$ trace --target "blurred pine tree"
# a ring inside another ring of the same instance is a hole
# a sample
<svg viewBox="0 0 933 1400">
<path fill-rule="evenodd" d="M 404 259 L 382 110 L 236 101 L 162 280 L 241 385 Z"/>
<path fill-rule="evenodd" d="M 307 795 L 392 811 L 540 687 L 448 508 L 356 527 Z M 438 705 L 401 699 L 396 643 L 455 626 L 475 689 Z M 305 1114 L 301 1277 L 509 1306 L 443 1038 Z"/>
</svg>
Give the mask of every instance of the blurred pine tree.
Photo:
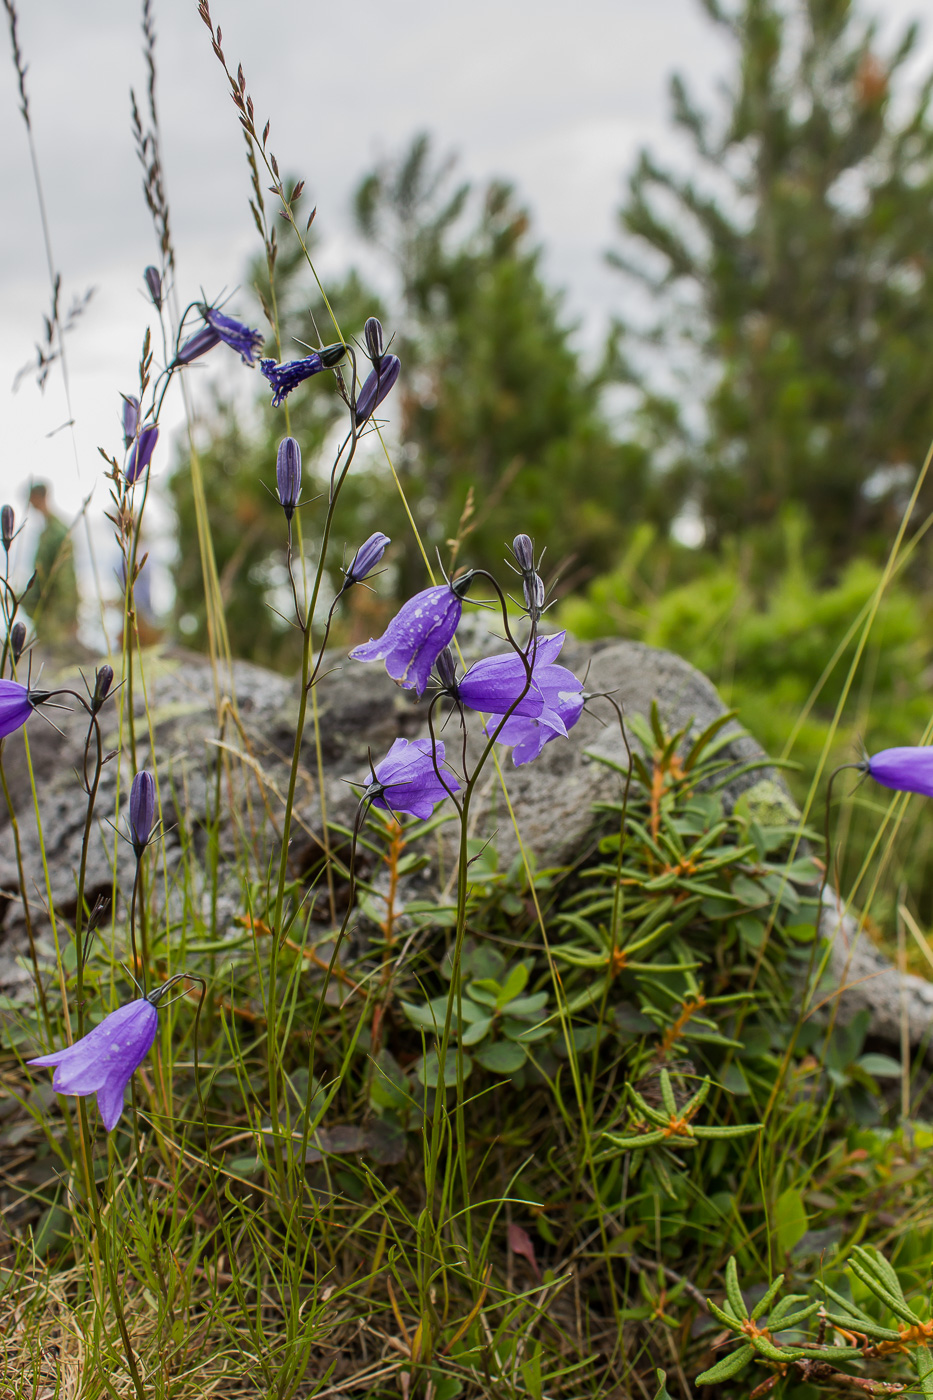
<svg viewBox="0 0 933 1400">
<path fill-rule="evenodd" d="M 933 131 L 929 111 L 932 77 L 918 89 L 904 69 L 917 44 L 913 26 L 891 53 L 882 53 L 875 24 L 860 18 L 850 0 L 746 0 L 730 8 L 720 0 L 700 0 L 710 17 L 735 45 L 735 75 L 715 115 L 699 110 L 679 78 L 672 85 L 674 120 L 690 141 L 690 174 L 667 168 L 643 151 L 619 214 L 624 246 L 610 257 L 650 298 L 652 325 L 635 328 L 633 318 L 616 324 L 611 358 L 616 376 L 638 388 L 646 439 L 699 512 L 710 545 L 736 533 L 766 549 L 777 510 L 788 501 L 806 508 L 817 544 L 829 566 L 890 538 L 933 436 Z M 933 507 L 933 479 L 922 494 L 924 513 Z"/>
</svg>

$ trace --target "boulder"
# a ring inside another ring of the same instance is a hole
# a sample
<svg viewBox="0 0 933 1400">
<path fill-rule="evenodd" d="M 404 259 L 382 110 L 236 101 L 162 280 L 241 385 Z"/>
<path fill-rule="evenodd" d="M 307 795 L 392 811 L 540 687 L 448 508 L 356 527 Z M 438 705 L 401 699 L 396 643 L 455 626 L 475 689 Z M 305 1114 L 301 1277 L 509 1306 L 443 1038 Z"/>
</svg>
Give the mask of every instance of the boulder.
<svg viewBox="0 0 933 1400">
<path fill-rule="evenodd" d="M 223 813 L 218 833 L 221 868 L 215 919 L 221 937 L 243 907 L 237 879 L 225 878 L 231 860 L 249 843 L 258 876 L 276 859 L 299 697 L 295 680 L 239 661 L 229 674 L 215 673 L 206 657 L 161 649 L 145 656 L 145 694 L 138 674 L 135 688 L 137 765 L 150 768 L 155 749 L 165 827 L 163 837 L 170 900 L 181 901 L 170 880 L 185 840 L 205 854 L 218 782 Z M 515 768 L 507 750 L 500 750 L 501 779 L 491 763 L 478 788 L 471 813 L 472 834 L 494 839 L 504 866 L 518 851 L 515 826 L 537 867 L 568 864 L 584 854 L 593 828 L 593 803 L 619 797 L 623 778 L 597 755 L 624 769 L 627 755 L 614 710 L 596 698 L 566 740 L 554 740 L 534 763 Z M 291 873 L 299 878 L 319 864 L 325 839 L 321 819 L 321 793 L 330 823 L 351 827 L 358 800 L 349 781 L 367 782 L 370 754 L 376 763 L 396 738 L 426 734 L 427 703 L 396 687 L 381 666 L 341 661 L 314 689 L 319 747 L 310 708 L 302 749 L 290 851 Z M 52 712 L 58 730 L 37 716 L 4 743 L 4 765 L 18 813 L 26 890 L 44 957 L 53 957 L 49 909 L 73 919 L 86 800 L 78 775 L 83 768 L 86 718 L 78 709 Z M 630 641 L 575 642 L 569 637 L 560 660 L 585 677 L 588 693 L 610 692 L 626 713 L 648 715 L 656 701 L 665 727 L 700 732 L 725 712 L 722 701 L 707 677 L 675 655 Z M 115 706 L 105 710 L 104 745 L 120 752 L 103 769 L 85 882 L 89 898 L 116 885 L 126 900 L 132 888 L 134 858 L 125 834 L 125 816 L 112 826 L 119 784 L 124 814 L 132 774 L 129 735 L 118 731 Z M 12 832 L 4 804 L 0 801 L 0 993 L 29 996 L 25 928 Z M 898 973 L 885 963 L 885 980 L 858 984 L 845 938 L 834 938 L 828 974 L 841 988 L 839 1013 L 845 1020 L 866 1002 L 877 1012 L 873 1033 L 896 1042 L 900 1018 L 893 1010 Z M 917 1042 L 933 1027 L 933 985 L 912 978 L 911 1038 Z M 789 805 L 789 798 L 772 770 L 739 773 L 725 791 L 727 803 L 752 786 Z M 765 758 L 757 743 L 730 720 L 723 756 L 738 768 Z M 463 633 L 467 658 L 500 649 L 503 644 L 474 624 Z M 48 866 L 46 885 L 26 755 L 27 739 Z M 442 735 L 459 763 L 460 736 L 450 719 Z M 450 872 L 453 825 L 442 829 L 443 864 Z M 473 760 L 484 742 L 475 716 L 468 729 Z M 58 676 L 56 684 L 80 684 L 75 673 Z M 862 940 L 860 957 L 882 958 Z"/>
</svg>

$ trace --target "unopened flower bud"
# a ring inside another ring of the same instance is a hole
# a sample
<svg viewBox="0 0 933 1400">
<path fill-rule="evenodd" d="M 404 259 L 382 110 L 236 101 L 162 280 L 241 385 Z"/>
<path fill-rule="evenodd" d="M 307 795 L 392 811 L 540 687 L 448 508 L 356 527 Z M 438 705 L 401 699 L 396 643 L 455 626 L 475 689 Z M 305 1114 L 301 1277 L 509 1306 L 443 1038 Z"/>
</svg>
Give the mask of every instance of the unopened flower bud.
<svg viewBox="0 0 933 1400">
<path fill-rule="evenodd" d="M 456 662 L 451 648 L 447 645 L 438 656 L 435 665 L 443 690 L 455 696 L 457 687 L 456 682 Z"/>
<path fill-rule="evenodd" d="M 534 570 L 534 555 L 533 542 L 527 534 L 522 533 L 515 537 L 512 544 L 512 552 L 522 572 L 530 572 Z"/>
<path fill-rule="evenodd" d="M 148 845 L 155 820 L 156 800 L 155 782 L 152 774 L 144 770 L 136 774 L 132 783 L 130 797 L 130 814 L 129 818 L 131 838 L 135 854 L 139 858 Z"/>
<path fill-rule="evenodd" d="M 14 662 L 18 661 L 24 649 L 27 635 L 25 625 L 21 622 L 15 622 L 10 632 L 10 644 L 12 655 Z"/>
<path fill-rule="evenodd" d="M 381 559 L 387 546 L 392 542 L 388 536 L 380 532 L 376 532 L 368 538 L 358 550 L 345 574 L 345 588 L 364 579 Z"/>
<path fill-rule="evenodd" d="M 136 436 L 139 424 L 139 411 L 140 407 L 139 400 L 133 396 L 124 396 L 123 405 L 123 427 L 125 447 L 129 448 Z"/>
<path fill-rule="evenodd" d="M 14 535 L 15 523 L 15 517 L 13 507 L 5 503 L 0 510 L 0 534 L 4 550 L 8 552 Z"/>
<path fill-rule="evenodd" d="M 537 621 L 543 610 L 545 602 L 545 588 L 542 579 L 535 571 L 523 578 L 523 591 L 526 609 L 529 615 L 533 620 Z"/>
<path fill-rule="evenodd" d="M 342 342 L 338 342 L 325 347 L 318 352 L 320 357 L 321 363 L 323 368 L 333 368 L 342 361 L 346 354 L 346 347 Z"/>
<path fill-rule="evenodd" d="M 153 303 L 157 310 L 161 310 L 162 302 L 162 281 L 161 276 L 157 268 L 151 265 L 146 267 L 143 274 Z"/>
<path fill-rule="evenodd" d="M 114 678 L 114 670 L 108 663 L 98 668 L 96 674 L 95 685 L 92 697 L 92 712 L 96 714 L 102 706 L 108 694 Z"/>
<path fill-rule="evenodd" d="M 396 382 L 400 371 L 400 361 L 396 355 L 386 355 L 377 368 L 374 368 L 364 383 L 357 398 L 356 411 L 357 422 L 362 423 L 368 419 L 389 393 Z"/>
<path fill-rule="evenodd" d="M 374 366 L 378 367 L 384 353 L 384 339 L 382 326 L 377 317 L 369 317 L 365 322 L 363 334 L 367 353 Z"/>
<path fill-rule="evenodd" d="M 157 425 L 149 425 L 141 430 L 134 444 L 127 463 L 125 475 L 127 483 L 131 485 L 137 482 L 149 466 L 159 435 L 159 429 Z"/>
<path fill-rule="evenodd" d="M 299 445 L 293 437 L 285 437 L 280 444 L 277 453 L 276 475 L 278 496 L 287 519 L 291 520 L 298 503 L 301 487 L 301 454 Z"/>
</svg>

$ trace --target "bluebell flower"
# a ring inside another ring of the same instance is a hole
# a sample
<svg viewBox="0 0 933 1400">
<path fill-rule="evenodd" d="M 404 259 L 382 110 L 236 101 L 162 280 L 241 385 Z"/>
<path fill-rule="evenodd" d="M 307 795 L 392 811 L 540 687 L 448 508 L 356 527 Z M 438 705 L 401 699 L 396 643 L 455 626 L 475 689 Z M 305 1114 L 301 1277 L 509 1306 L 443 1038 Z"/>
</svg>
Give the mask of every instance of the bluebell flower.
<svg viewBox="0 0 933 1400">
<path fill-rule="evenodd" d="M 154 776 L 149 772 L 141 769 L 134 777 L 131 787 L 129 810 L 129 821 L 132 845 L 138 860 L 149 843 L 155 821 L 156 807 L 156 793 Z"/>
<path fill-rule="evenodd" d="M 278 407 L 293 389 L 306 380 L 326 368 L 319 352 L 312 352 L 309 356 L 293 361 L 278 363 L 271 359 L 260 360 L 260 372 L 266 377 L 274 391 L 272 402 L 272 407 Z"/>
<path fill-rule="evenodd" d="M 375 778 L 364 795 L 373 805 L 397 814 L 406 813 L 423 819 L 430 817 L 436 804 L 451 793 L 460 790 L 460 783 L 445 765 L 445 751 L 443 742 L 437 742 L 433 747 L 430 739 L 407 740 L 400 738 L 395 741 L 386 756 L 374 769 Z M 440 780 L 437 772 L 444 768 L 444 783 Z"/>
<path fill-rule="evenodd" d="M 531 685 L 526 688 L 527 680 L 525 664 L 520 655 L 513 650 L 485 658 L 474 663 L 459 682 L 455 683 L 456 698 L 473 710 L 499 715 L 507 713 L 524 692 L 512 714 L 533 717 L 539 716 L 546 705 L 536 679 L 537 656 L 533 667 Z"/>
<path fill-rule="evenodd" d="M 369 374 L 357 396 L 356 411 L 357 423 L 364 423 L 387 396 L 398 379 L 400 368 L 400 362 L 397 356 L 389 354 L 383 357 L 378 366 Z"/>
<path fill-rule="evenodd" d="M 239 354 L 244 362 L 251 367 L 255 364 L 255 359 L 262 347 L 264 337 L 261 331 L 254 329 L 214 308 L 201 307 L 202 315 L 208 326 L 218 335 L 219 339 Z"/>
<path fill-rule="evenodd" d="M 419 697 L 424 691 L 434 662 L 453 637 L 462 613 L 462 600 L 474 576 L 469 572 L 455 581 L 421 591 L 406 602 L 388 625 L 382 636 L 354 648 L 349 654 L 352 659 L 367 662 L 384 659 L 388 674 L 405 688 L 414 688 Z"/>
<path fill-rule="evenodd" d="M 499 743 L 513 746 L 513 764 L 519 766 L 536 758 L 547 743 L 558 737 L 565 737 L 581 716 L 584 704 L 582 683 L 568 668 L 555 664 L 567 633 L 561 632 L 552 636 L 538 638 L 533 667 L 533 679 L 545 703 L 538 716 L 510 715 L 496 736 Z M 487 724 L 487 733 L 494 733 L 498 726 L 494 720 Z"/>
<path fill-rule="evenodd" d="M 99 1024 L 74 1044 L 56 1052 L 30 1059 L 29 1065 L 55 1067 L 52 1084 L 55 1092 L 78 1096 L 97 1095 L 97 1103 L 105 1129 L 109 1132 L 115 1128 L 123 1108 L 126 1087 L 136 1070 L 148 1054 L 155 1038 L 158 1022 L 157 1002 L 165 990 L 164 985 L 145 997 L 123 1005 L 107 1015 Z"/>
<path fill-rule="evenodd" d="M 10 679 L 0 679 L 0 740 L 24 726 L 34 709 L 49 699 L 49 692 L 30 690 L 24 685 Z M 25 627 L 21 637 L 25 642 Z"/>
<path fill-rule="evenodd" d="M 390 537 L 381 532 L 375 532 L 359 547 L 350 565 L 345 572 L 345 581 L 343 588 L 345 589 L 365 579 L 371 571 L 381 559 L 386 549 L 391 542 Z"/>
<path fill-rule="evenodd" d="M 889 748 L 867 758 L 858 766 L 881 785 L 893 790 L 933 796 L 933 747 L 905 747 Z"/>
<path fill-rule="evenodd" d="M 297 440 L 290 436 L 284 438 L 278 447 L 276 468 L 277 492 L 287 519 L 290 521 L 298 504 L 301 488 L 301 451 Z"/>
<path fill-rule="evenodd" d="M 127 463 L 125 475 L 128 484 L 135 484 L 149 465 L 158 439 L 159 429 L 157 425 L 151 425 L 142 429 L 134 443 Z"/>
</svg>

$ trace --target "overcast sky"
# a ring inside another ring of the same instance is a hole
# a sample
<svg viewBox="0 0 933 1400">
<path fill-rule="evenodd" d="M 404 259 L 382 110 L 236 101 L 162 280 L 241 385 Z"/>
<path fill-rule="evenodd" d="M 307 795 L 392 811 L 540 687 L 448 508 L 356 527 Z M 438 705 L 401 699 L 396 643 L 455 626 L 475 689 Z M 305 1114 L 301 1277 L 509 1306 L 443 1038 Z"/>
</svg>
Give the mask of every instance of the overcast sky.
<svg viewBox="0 0 933 1400">
<path fill-rule="evenodd" d="M 622 283 L 603 263 L 625 174 L 641 144 L 671 151 L 667 93 L 670 72 L 678 70 L 708 99 L 728 65 L 728 49 L 693 0 L 477 0 L 458 6 L 422 0 L 361 0 L 353 7 L 306 0 L 213 0 L 230 65 L 242 60 L 260 124 L 268 116 L 281 168 L 302 175 L 317 209 L 321 269 L 335 271 L 355 258 L 347 206 L 355 182 L 379 157 L 395 153 L 421 128 L 435 134 L 439 151 L 457 150 L 466 175 L 507 177 L 530 208 L 552 282 L 566 289 L 569 311 L 583 321 L 582 337 L 594 345 L 624 293 Z M 62 513 L 73 512 L 92 486 L 97 520 L 106 506 L 97 447 L 119 451 L 119 392 L 132 392 L 147 308 L 141 293 L 141 270 L 157 253 L 133 149 L 129 118 L 129 88 L 143 95 L 145 79 L 137 5 L 121 0 L 20 0 L 20 32 L 34 132 L 65 305 L 91 285 L 96 295 L 68 347 L 76 435 L 55 431 L 67 419 L 60 376 L 53 372 L 43 397 L 30 380 L 11 393 L 15 371 L 28 359 L 49 299 L 49 285 L 27 145 L 6 34 L 0 48 L 0 178 L 4 207 L 0 228 L 0 411 L 2 495 L 19 507 L 30 474 L 51 479 Z M 258 244 L 247 205 L 248 183 L 240 130 L 195 0 L 153 0 L 166 179 L 172 214 L 181 300 L 235 287 Z M 919 0 L 884 0 L 885 28 L 893 31 L 920 8 Z M 169 404 L 164 423 L 178 423 L 179 405 Z M 168 461 L 168 447 L 160 443 L 157 467 Z M 927 35 L 924 61 L 933 59 Z"/>
</svg>

